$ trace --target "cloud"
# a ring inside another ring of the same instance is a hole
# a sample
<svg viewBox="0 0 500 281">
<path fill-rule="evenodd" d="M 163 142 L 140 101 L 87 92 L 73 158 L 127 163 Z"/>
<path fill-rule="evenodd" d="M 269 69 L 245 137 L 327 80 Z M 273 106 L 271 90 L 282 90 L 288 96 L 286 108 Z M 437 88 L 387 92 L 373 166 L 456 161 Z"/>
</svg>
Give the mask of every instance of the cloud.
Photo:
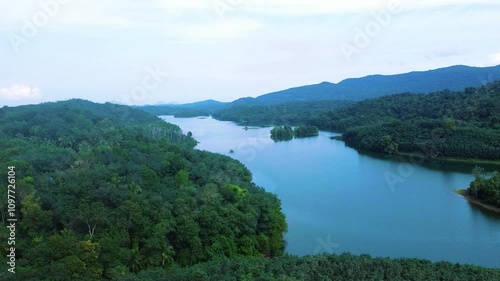
<svg viewBox="0 0 500 281">
<path fill-rule="evenodd" d="M 10 84 L 34 85 L 43 89 L 43 100 L 62 99 L 78 96 L 102 102 L 112 98 L 118 100 L 123 91 L 129 91 L 127 82 L 141 79 L 144 66 L 159 63 L 170 70 L 173 77 L 152 95 L 148 103 L 162 100 L 186 102 L 211 98 L 230 100 L 243 96 L 252 96 L 289 87 L 326 81 L 336 82 L 346 78 L 378 73 L 389 74 L 442 67 L 456 64 L 479 65 L 500 64 L 498 32 L 492 27 L 498 26 L 499 0 L 431 0 L 413 1 L 401 0 L 401 12 L 393 16 L 390 24 L 376 37 L 370 38 L 372 43 L 348 65 L 339 47 L 344 42 L 353 42 L 358 28 L 362 29 L 376 20 L 375 15 L 387 14 L 383 11 L 392 0 L 354 1 L 304 0 L 104 0 L 67 1 L 38 35 L 17 55 L 13 55 L 6 32 L 12 31 L 18 34 L 23 30 L 23 18 L 31 19 L 42 10 L 39 4 L 61 0 L 0 0 L 0 31 L 5 40 L 0 40 L 0 60 L 5 67 L 0 70 L 0 88 L 5 87 L 0 97 L 0 104 L 15 102 Z M 32 98 L 38 98 L 31 89 Z M 218 12 L 217 7 L 221 8 L 222 17 Z"/>
<path fill-rule="evenodd" d="M 496 65 L 500 65 L 500 53 L 494 53 L 496 54 L 491 54 L 488 56 L 491 62 Z"/>
<path fill-rule="evenodd" d="M 394 5 L 400 5 L 402 9 L 410 12 L 415 10 L 449 6 L 461 7 L 471 4 L 470 1 L 462 0 L 425 0 L 417 1 L 395 0 L 380 0 L 358 1 L 343 1 L 321 0 L 312 1 L 308 0 L 241 0 L 237 1 L 233 0 L 211 0 L 209 1 L 228 3 L 231 7 L 231 3 L 236 2 L 242 4 L 235 5 L 236 8 L 243 7 L 245 11 L 251 13 L 280 16 L 298 17 L 311 16 L 331 15 L 357 13 L 374 12 L 382 8 Z M 497 0 L 479 0 L 472 3 L 476 5 L 498 5 Z"/>
<path fill-rule="evenodd" d="M 38 88 L 25 85 L 14 84 L 7 88 L 0 88 L 0 99 L 1 103 L 11 105 L 27 104 L 28 103 L 41 101 L 42 97 L 40 89 Z"/>
<path fill-rule="evenodd" d="M 400 3 L 402 8 L 407 11 L 448 6 L 461 6 L 470 5 L 470 1 L 460 0 L 429 0 L 415 1 L 393 0 L 347 1 L 318 0 L 314 1 L 306 0 L 157 0 L 147 1 L 125 0 L 110 0 L 104 1 L 92 0 L 84 1 L 70 1 L 66 4 L 60 4 L 55 15 L 51 16 L 55 19 L 51 24 L 51 28 L 68 28 L 68 26 L 94 25 L 115 27 L 117 26 L 150 28 L 152 25 L 163 26 L 174 20 L 186 20 L 195 21 L 213 19 L 217 14 L 217 7 L 229 7 L 228 13 L 233 13 L 250 17 L 261 15 L 283 17 L 296 17 L 330 15 L 357 13 L 373 12 L 395 3 Z M 3 8 L 0 12 L 0 23 L 4 25 L 11 23 L 21 24 L 23 17 L 30 19 L 37 13 L 46 10 L 41 3 L 48 2 L 31 0 L 20 1 L 0 0 L 0 4 Z M 498 5 L 497 0 L 476 0 L 473 5 Z M 47 1 L 58 3 L 57 0 Z"/>
</svg>

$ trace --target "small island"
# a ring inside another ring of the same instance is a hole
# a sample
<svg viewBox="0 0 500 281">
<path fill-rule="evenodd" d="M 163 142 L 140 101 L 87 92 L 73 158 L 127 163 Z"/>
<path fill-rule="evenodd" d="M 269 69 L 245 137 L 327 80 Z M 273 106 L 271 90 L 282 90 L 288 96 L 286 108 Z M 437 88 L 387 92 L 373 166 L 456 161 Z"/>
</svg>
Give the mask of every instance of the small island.
<svg viewBox="0 0 500 281">
<path fill-rule="evenodd" d="M 300 138 L 317 136 L 319 135 L 319 131 L 318 127 L 314 126 L 306 125 L 308 126 L 300 126 L 296 128 L 295 127 L 294 133 L 296 138 Z"/>
<path fill-rule="evenodd" d="M 294 135 L 294 130 L 289 126 L 285 126 L 281 127 L 274 127 L 271 131 L 271 139 L 275 141 L 285 141 L 293 139 Z"/>
<path fill-rule="evenodd" d="M 319 135 L 319 130 L 317 127 L 308 125 L 306 126 L 300 126 L 293 129 L 291 126 L 275 127 L 271 130 L 271 138 L 275 141 L 285 141 L 290 140 L 294 138 L 301 138 L 317 136 Z"/>
<path fill-rule="evenodd" d="M 470 184 L 469 188 L 465 189 L 458 190 L 455 192 L 461 195 L 472 204 L 476 205 L 488 210 L 498 213 L 500 213 L 500 173 L 496 172 L 490 173 L 484 173 L 484 170 L 480 168 L 476 168 L 474 171 L 475 180 Z"/>
</svg>

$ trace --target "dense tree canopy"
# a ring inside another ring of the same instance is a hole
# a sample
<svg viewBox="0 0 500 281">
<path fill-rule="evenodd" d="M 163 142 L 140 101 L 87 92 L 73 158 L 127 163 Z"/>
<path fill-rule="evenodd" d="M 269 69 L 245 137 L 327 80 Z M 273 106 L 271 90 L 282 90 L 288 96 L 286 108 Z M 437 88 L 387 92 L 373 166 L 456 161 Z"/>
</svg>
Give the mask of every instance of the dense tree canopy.
<svg viewBox="0 0 500 281">
<path fill-rule="evenodd" d="M 232 121 L 244 125 L 261 126 L 306 125 L 309 121 L 311 119 L 319 114 L 347 106 L 354 103 L 349 101 L 309 101 L 307 102 L 291 102 L 277 105 L 267 106 L 236 106 L 215 111 L 212 115 L 218 120 L 227 121 Z"/>
<path fill-rule="evenodd" d="M 280 126 L 272 128 L 271 132 L 271 138 L 275 141 L 285 141 L 290 140 L 294 138 L 303 138 L 307 137 L 318 136 L 319 132 L 318 128 L 314 126 L 299 126 L 295 128 L 289 126 L 285 126 L 279 127 Z"/>
<path fill-rule="evenodd" d="M 285 141 L 293 139 L 294 135 L 294 131 L 292 127 L 288 126 L 285 126 L 281 127 L 274 127 L 271 131 L 271 139 L 273 139 L 275 141 Z"/>
<path fill-rule="evenodd" d="M 80 100 L 0 109 L 0 149 L 1 185 L 7 190 L 7 166 L 15 166 L 18 222 L 16 248 L 16 277 L 20 280 L 40 280 L 115 279 L 120 276 L 156 267 L 168 268 L 173 265 L 188 266 L 200 262 L 240 256 L 280 256 L 284 249 L 283 235 L 287 226 L 277 197 L 254 185 L 249 171 L 238 162 L 227 157 L 192 149 L 197 142 L 181 133 L 180 129 L 140 110 L 109 104 L 100 105 Z M 4 225 L 7 211 L 6 192 L 1 193 L 0 209 Z M 1 253 L 4 266 L 8 249 L 2 246 Z M 6 232 L 2 231 L 0 240 L 7 241 Z"/>
<path fill-rule="evenodd" d="M 319 129 L 315 126 L 307 125 L 305 126 L 299 126 L 294 129 L 294 136 L 297 138 L 309 137 L 314 136 L 318 136 L 319 134 Z"/>
<path fill-rule="evenodd" d="M 427 260 L 405 259 L 373 258 L 367 255 L 355 256 L 346 253 L 341 255 L 327 255 L 307 256 L 301 258 L 287 255 L 270 259 L 254 258 L 238 258 L 230 260 L 226 259 L 199 264 L 188 268 L 175 268 L 167 272 L 161 269 L 155 269 L 142 272 L 136 276 L 123 277 L 120 281 L 190 281 L 195 280 L 206 281 L 253 280 L 270 281 L 274 280 L 289 281 L 318 280 L 332 280 L 339 281 L 368 280 L 379 281 L 383 280 L 446 281 L 468 280 L 483 281 L 500 280 L 500 269 L 486 269 L 475 266 L 454 264 L 446 262 L 433 263 Z"/>
<path fill-rule="evenodd" d="M 378 152 L 396 152 L 420 153 L 440 157 L 472 158 L 500 160 L 500 81 L 478 88 L 468 88 L 462 92 L 443 91 L 427 95 L 415 94 L 401 94 L 363 101 L 351 106 L 323 114 L 310 122 L 322 129 L 344 133 L 343 138 L 347 144 L 360 149 Z"/>
<path fill-rule="evenodd" d="M 288 280 L 500 280 L 500 270 L 464 265 L 454 265 L 446 262 L 434 263 L 425 260 L 374 258 L 365 255 L 357 257 L 349 254 L 305 257 L 283 256 L 284 247 L 283 234 L 288 229 L 279 199 L 253 184 L 250 172 L 238 162 L 227 157 L 193 149 L 197 141 L 182 133 L 179 127 L 166 123 L 154 116 L 139 110 L 111 104 L 96 104 L 81 100 L 0 109 L 0 183 L 6 191 L 8 166 L 16 166 L 16 212 L 18 216 L 16 248 L 16 275 L 0 272 L 0 279 L 15 280 Z M 477 195 L 498 199 L 498 175 L 476 181 Z M 475 123 L 478 129 L 494 130 L 499 129 L 493 115 L 487 109 Z M 388 152 L 401 150 L 401 140 L 388 134 L 382 138 Z M 439 119 L 441 126 L 452 131 L 463 124 L 456 116 L 448 115 L 455 121 Z M 7 192 L 0 193 L 0 212 L 5 230 L 7 214 Z M 9 249 L 2 247 L 0 252 L 4 266 Z M 1 231 L 0 240 L 7 241 L 8 232 Z"/>
<path fill-rule="evenodd" d="M 489 174 L 485 174 L 483 169 L 477 167 L 474 172 L 475 180 L 472 182 L 467 190 L 467 193 L 475 198 L 479 199 L 480 201 L 493 206 L 500 207 L 500 173 L 496 172 Z"/>
</svg>

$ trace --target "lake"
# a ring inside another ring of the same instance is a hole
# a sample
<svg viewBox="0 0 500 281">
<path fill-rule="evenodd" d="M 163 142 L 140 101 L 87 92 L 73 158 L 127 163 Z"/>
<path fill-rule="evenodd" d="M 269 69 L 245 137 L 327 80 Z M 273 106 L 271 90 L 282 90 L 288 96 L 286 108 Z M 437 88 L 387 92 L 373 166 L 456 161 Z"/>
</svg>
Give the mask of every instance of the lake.
<svg viewBox="0 0 500 281">
<path fill-rule="evenodd" d="M 434 261 L 446 261 L 500 268 L 500 216 L 471 205 L 462 197 L 452 191 L 458 188 L 466 188 L 473 179 L 471 172 L 473 165 L 448 163 L 432 160 L 423 160 L 417 157 L 405 160 L 392 157 L 362 154 L 339 141 L 330 139 L 335 133 L 323 132 L 317 137 L 275 143 L 270 138 L 270 128 L 244 128 L 231 122 L 223 122 L 208 118 L 175 118 L 171 116 L 161 116 L 165 121 L 178 125 L 185 132 L 191 131 L 195 139 L 199 141 L 197 149 L 224 154 L 241 161 L 253 174 L 254 183 L 279 196 L 289 227 L 286 237 L 288 254 L 307 255 L 324 252 L 333 253 L 350 252 L 354 254 L 368 254 L 372 256 L 424 258 Z"/>
</svg>

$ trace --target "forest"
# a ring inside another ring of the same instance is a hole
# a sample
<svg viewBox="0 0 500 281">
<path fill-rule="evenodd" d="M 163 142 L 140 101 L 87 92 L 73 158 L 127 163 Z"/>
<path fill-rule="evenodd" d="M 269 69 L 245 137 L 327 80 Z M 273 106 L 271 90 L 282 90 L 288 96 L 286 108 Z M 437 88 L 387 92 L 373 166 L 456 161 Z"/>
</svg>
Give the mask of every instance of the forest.
<svg viewBox="0 0 500 281">
<path fill-rule="evenodd" d="M 307 126 L 299 126 L 294 129 L 294 136 L 297 138 L 302 138 L 314 136 L 318 136 L 319 134 L 319 130 L 317 127 L 309 125 L 305 125 Z"/>
<path fill-rule="evenodd" d="M 172 266 L 189 266 L 200 262 L 240 256 L 263 257 L 281 256 L 285 246 L 283 238 L 287 226 L 278 198 L 252 183 L 252 175 L 242 164 L 228 157 L 192 149 L 197 142 L 182 133 L 179 128 L 141 110 L 110 104 L 95 104 L 81 99 L 33 106 L 7 107 L 0 108 L 0 150 L 1 184 L 6 191 L 8 167 L 14 166 L 16 175 L 16 212 L 18 220 L 16 231 L 16 272 L 14 280 L 113 280 L 151 268 L 168 268 Z M 7 192 L 2 192 L 0 201 L 3 229 L 7 223 Z M 7 247 L 1 247 L 2 264 L 6 265 Z M 7 241 L 8 232 L 1 231 L 0 240 Z M 1 280 L 10 274 L 5 268 L 0 275 Z"/>
<path fill-rule="evenodd" d="M 271 131 L 271 139 L 273 139 L 275 141 L 285 141 L 293 139 L 294 135 L 294 131 L 292 127 L 288 126 L 285 126 L 281 127 L 274 127 Z"/>
<path fill-rule="evenodd" d="M 487 269 L 469 265 L 454 264 L 447 262 L 441 262 L 433 263 L 427 260 L 404 258 L 399 259 L 379 258 L 374 258 L 368 255 L 355 256 L 348 253 L 338 255 L 328 254 L 300 257 L 288 255 L 271 258 L 251 258 L 239 257 L 235 259 L 223 259 L 199 264 L 186 268 L 173 268 L 169 271 L 158 269 L 147 270 L 135 275 L 126 276 L 120 281 L 190 281 L 194 280 L 205 281 L 218 281 L 241 280 L 278 281 L 328 280 L 343 281 L 367 280 L 380 281 L 384 280 L 413 281 L 451 281 L 464 280 L 487 281 L 500 280 L 500 269 Z"/>
<path fill-rule="evenodd" d="M 208 116 L 211 114 L 211 110 L 201 109 L 196 109 L 180 107 L 170 106 L 143 106 L 145 107 L 140 107 L 140 109 L 157 116 L 170 115 L 181 118 L 195 117 L 204 116 Z"/>
<path fill-rule="evenodd" d="M 401 94 L 363 101 L 348 107 L 326 113 L 312 119 L 310 123 L 317 126 L 321 129 L 343 133 L 343 140 L 349 145 L 361 150 L 386 153 L 413 153 L 431 157 L 500 160 L 500 82 L 496 82 L 477 88 L 469 88 L 461 92 L 453 92 L 446 90 L 426 95 L 418 94 Z"/>
<path fill-rule="evenodd" d="M 354 103 L 350 101 L 309 101 L 305 102 L 290 102 L 277 105 L 265 106 L 238 106 L 221 109 L 212 113 L 212 116 L 216 119 L 223 121 L 232 121 L 241 125 L 262 126 L 282 126 L 287 125 L 291 126 L 302 125 L 307 125 L 311 119 L 315 117 L 319 114 L 325 113 Z"/>
<path fill-rule="evenodd" d="M 9 166 L 15 167 L 16 179 L 16 275 L 10 275 L 5 268 L 9 248 L 1 247 L 3 269 L 0 275 L 1 280 L 261 280 L 500 280 L 500 270 L 443 262 L 433 263 L 428 260 L 376 258 L 347 254 L 298 257 L 284 254 L 287 226 L 279 198 L 252 183 L 252 175 L 242 164 L 228 157 L 193 149 L 197 142 L 177 127 L 141 110 L 113 104 L 97 104 L 82 100 L 13 107 L 2 107 L 0 113 L 0 183 L 6 191 Z M 5 231 L 8 217 L 7 192 L 0 193 L 0 212 L 4 231 L 0 232 L 0 240 L 7 241 L 9 234 Z"/>
</svg>

